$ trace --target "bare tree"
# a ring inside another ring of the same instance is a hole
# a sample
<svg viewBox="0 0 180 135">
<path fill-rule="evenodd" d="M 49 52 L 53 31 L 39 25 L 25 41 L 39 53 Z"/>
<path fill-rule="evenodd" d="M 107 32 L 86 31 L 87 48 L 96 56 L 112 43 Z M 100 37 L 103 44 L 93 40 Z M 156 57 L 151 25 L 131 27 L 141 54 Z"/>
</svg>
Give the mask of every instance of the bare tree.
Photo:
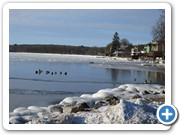
<svg viewBox="0 0 180 135">
<path fill-rule="evenodd" d="M 161 10 L 161 14 L 155 25 L 153 26 L 152 30 L 153 40 L 155 40 L 159 42 L 164 45 L 165 45 L 165 10 Z"/>
</svg>

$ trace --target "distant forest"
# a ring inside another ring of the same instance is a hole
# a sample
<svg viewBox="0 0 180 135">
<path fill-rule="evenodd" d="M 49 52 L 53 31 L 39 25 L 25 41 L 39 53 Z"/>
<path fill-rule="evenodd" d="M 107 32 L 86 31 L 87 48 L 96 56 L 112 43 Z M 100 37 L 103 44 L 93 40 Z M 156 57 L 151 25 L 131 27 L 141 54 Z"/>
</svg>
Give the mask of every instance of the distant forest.
<svg viewBox="0 0 180 135">
<path fill-rule="evenodd" d="M 21 44 L 19 45 L 15 44 L 13 45 L 9 45 L 9 52 L 21 52 L 38 53 L 46 53 L 63 54 L 74 54 L 91 55 L 106 55 L 107 52 L 106 47 L 94 47 L 80 46 L 63 45 L 50 45 L 46 44 L 48 45 L 34 44 L 33 45 L 27 44 Z"/>
</svg>

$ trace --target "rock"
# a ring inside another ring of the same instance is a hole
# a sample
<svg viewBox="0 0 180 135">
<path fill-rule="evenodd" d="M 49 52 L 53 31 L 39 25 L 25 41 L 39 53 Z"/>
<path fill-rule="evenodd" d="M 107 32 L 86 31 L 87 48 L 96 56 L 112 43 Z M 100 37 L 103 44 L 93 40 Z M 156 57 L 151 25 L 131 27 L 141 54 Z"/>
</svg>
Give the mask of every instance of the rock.
<svg viewBox="0 0 180 135">
<path fill-rule="evenodd" d="M 20 116 L 12 116 L 14 117 L 10 117 L 9 122 L 11 124 L 24 124 L 28 122 L 28 121 L 23 118 Z"/>
<path fill-rule="evenodd" d="M 80 104 L 85 108 L 89 108 L 89 105 L 87 103 L 84 102 Z"/>
<path fill-rule="evenodd" d="M 55 120 L 54 118 L 54 123 L 65 124 L 73 124 L 73 118 L 75 118 L 71 115 L 70 114 L 66 115 L 61 115 Z"/>
<path fill-rule="evenodd" d="M 144 95 L 149 94 L 151 93 L 145 90 L 142 94 Z"/>
<path fill-rule="evenodd" d="M 161 94 L 165 94 L 165 90 L 164 89 L 161 93 Z"/>
<path fill-rule="evenodd" d="M 58 105 L 52 105 L 48 106 L 48 111 L 51 113 L 56 112 L 63 113 L 63 107 L 62 109 L 61 105 L 57 104 Z"/>
<path fill-rule="evenodd" d="M 80 104 L 78 104 L 73 107 L 72 108 L 71 113 L 75 113 L 80 111 L 84 111 L 85 108 Z"/>
<path fill-rule="evenodd" d="M 63 113 L 76 113 L 80 111 L 85 111 L 86 108 L 88 108 L 90 107 L 86 104 L 88 103 L 79 103 L 81 104 L 77 104 L 73 106 L 67 106 L 63 108 Z"/>
<path fill-rule="evenodd" d="M 86 124 L 84 120 L 85 119 L 79 116 L 75 116 L 75 114 L 62 114 L 60 116 L 59 114 L 59 118 L 58 116 L 57 118 L 52 120 L 51 123 L 54 124 Z"/>
<path fill-rule="evenodd" d="M 30 107 L 26 108 L 32 112 L 41 112 L 46 111 L 46 110 L 40 107 L 36 106 L 28 106 Z"/>
<path fill-rule="evenodd" d="M 115 105 L 119 103 L 119 99 L 117 97 L 113 96 L 107 96 L 109 97 L 105 97 L 105 99 L 104 99 L 108 105 Z"/>
<path fill-rule="evenodd" d="M 154 95 L 161 94 L 158 92 L 153 92 Z"/>
<path fill-rule="evenodd" d="M 19 107 L 13 110 L 15 111 L 12 112 L 17 113 L 27 110 L 27 108 L 23 107 Z"/>
<path fill-rule="evenodd" d="M 96 101 L 94 107 L 94 109 L 98 109 L 99 107 L 107 105 L 107 103 L 103 101 Z"/>
<path fill-rule="evenodd" d="M 133 96 L 132 99 L 134 99 L 143 98 L 138 94 L 137 94 Z"/>
</svg>

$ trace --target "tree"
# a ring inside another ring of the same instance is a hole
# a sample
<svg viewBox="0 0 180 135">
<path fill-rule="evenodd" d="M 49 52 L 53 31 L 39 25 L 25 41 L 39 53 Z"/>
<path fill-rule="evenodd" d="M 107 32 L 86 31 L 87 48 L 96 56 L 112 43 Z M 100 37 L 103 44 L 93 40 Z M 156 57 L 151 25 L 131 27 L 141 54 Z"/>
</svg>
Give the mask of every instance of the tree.
<svg viewBox="0 0 180 135">
<path fill-rule="evenodd" d="M 152 30 L 153 40 L 157 41 L 162 44 L 165 45 L 165 10 L 161 10 L 161 14 L 155 25 L 153 26 Z"/>
<path fill-rule="evenodd" d="M 116 31 L 113 37 L 113 40 L 111 45 L 110 50 L 111 55 L 116 51 L 119 49 L 120 45 L 120 40 L 119 36 L 117 32 Z"/>
<path fill-rule="evenodd" d="M 128 39 L 124 38 L 120 40 L 121 45 L 132 45 L 129 41 Z"/>
</svg>

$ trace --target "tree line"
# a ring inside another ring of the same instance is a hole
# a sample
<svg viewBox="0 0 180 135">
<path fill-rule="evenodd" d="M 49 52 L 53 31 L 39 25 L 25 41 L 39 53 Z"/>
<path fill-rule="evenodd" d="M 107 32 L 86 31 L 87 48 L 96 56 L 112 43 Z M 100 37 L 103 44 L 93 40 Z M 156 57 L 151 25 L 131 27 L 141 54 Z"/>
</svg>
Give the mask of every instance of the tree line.
<svg viewBox="0 0 180 135">
<path fill-rule="evenodd" d="M 106 47 L 94 47 L 80 46 L 63 45 L 55 45 L 49 44 L 45 45 L 39 44 L 13 44 L 15 45 L 10 45 L 9 47 L 9 51 L 12 52 L 23 52 L 40 53 L 46 53 L 63 54 L 74 54 L 91 55 L 105 55 L 106 51 Z"/>
</svg>

